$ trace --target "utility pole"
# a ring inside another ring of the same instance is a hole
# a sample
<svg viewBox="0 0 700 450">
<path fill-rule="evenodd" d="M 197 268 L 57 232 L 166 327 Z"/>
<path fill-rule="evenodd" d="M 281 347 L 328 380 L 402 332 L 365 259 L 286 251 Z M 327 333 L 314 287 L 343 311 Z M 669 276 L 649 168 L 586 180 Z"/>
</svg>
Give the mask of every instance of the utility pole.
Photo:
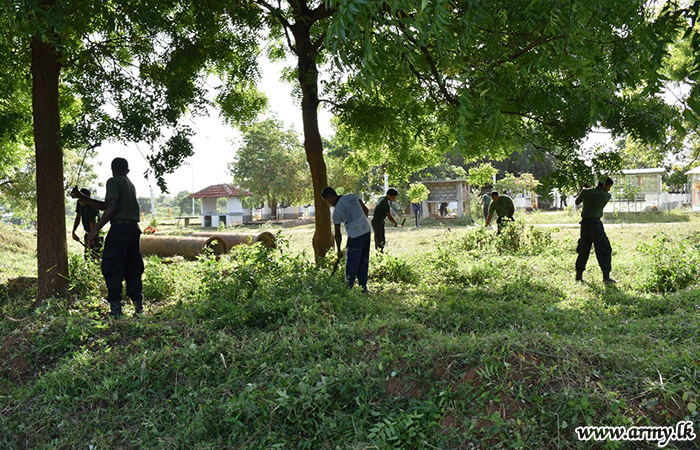
<svg viewBox="0 0 700 450">
<path fill-rule="evenodd" d="M 152 185 L 149 185 L 150 190 L 151 202 L 151 211 L 152 219 L 155 220 L 155 213 L 156 215 L 155 209 L 155 205 L 154 196 L 153 192 Z"/>
<path fill-rule="evenodd" d="M 193 163 L 190 163 L 192 170 L 192 194 L 194 194 L 194 168 Z M 195 199 L 193 196 L 192 201 L 192 216 L 194 216 L 196 215 L 195 206 Z"/>
</svg>

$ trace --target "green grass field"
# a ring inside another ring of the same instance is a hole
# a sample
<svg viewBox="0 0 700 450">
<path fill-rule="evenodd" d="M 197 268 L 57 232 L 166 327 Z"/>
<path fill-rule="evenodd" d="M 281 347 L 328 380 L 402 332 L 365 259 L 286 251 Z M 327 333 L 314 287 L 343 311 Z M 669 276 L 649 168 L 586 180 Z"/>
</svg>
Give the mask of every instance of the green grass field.
<svg viewBox="0 0 700 450">
<path fill-rule="evenodd" d="M 103 283 L 98 266 L 83 263 L 78 245 L 71 242 L 71 275 L 68 293 L 33 310 L 36 271 L 34 235 L 0 226 L 0 337 L 0 448 L 7 449 L 401 449 L 492 449 L 657 448 L 655 441 L 580 442 L 574 430 L 579 426 L 674 426 L 681 421 L 690 420 L 700 436 L 697 406 L 700 381 L 700 230 L 693 216 L 667 223 L 610 223 L 606 226 L 613 248 L 613 286 L 604 285 L 593 253 L 582 285 L 573 281 L 577 226 L 531 226 L 533 214 L 499 237 L 483 228 L 446 223 L 428 227 L 387 228 L 387 254 L 370 257 L 370 296 L 342 286 L 342 268 L 332 275 L 329 262 L 318 267 L 310 263 L 312 226 L 283 229 L 280 249 L 272 251 L 256 246 L 237 247 L 227 258 L 192 261 L 146 258 L 144 317 L 104 322 Z M 700 448 L 700 440 L 670 442 L 666 449 Z M 545 224 L 574 223 L 545 219 Z M 238 231 L 254 233 L 261 229 L 242 228 Z"/>
</svg>

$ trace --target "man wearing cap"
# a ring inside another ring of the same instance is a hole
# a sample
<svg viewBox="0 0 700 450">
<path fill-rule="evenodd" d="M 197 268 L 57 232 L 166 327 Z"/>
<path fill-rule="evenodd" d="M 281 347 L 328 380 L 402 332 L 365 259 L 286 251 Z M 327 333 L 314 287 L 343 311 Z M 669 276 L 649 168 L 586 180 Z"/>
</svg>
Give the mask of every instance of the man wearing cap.
<svg viewBox="0 0 700 450">
<path fill-rule="evenodd" d="M 498 216 L 497 221 L 497 228 L 498 226 L 497 234 L 500 234 L 502 224 L 507 221 L 514 221 L 513 216 L 515 209 L 512 198 L 506 195 L 500 195 L 497 191 L 491 192 L 491 203 L 489 206 L 489 212 L 484 226 L 488 227 L 493 217 L 494 211 Z"/>
<path fill-rule="evenodd" d="M 79 200 L 76 206 L 76 215 L 72 232 L 72 238 L 80 243 L 80 239 L 76 233 L 77 228 L 82 223 L 85 233 L 84 237 L 85 241 L 82 243 L 84 247 L 84 255 L 85 259 L 92 258 L 99 261 L 99 254 L 102 244 L 102 238 L 98 235 L 94 242 L 88 247 L 87 240 L 88 235 L 97 224 L 99 219 L 99 212 L 94 208 L 90 206 L 83 200 Z M 79 189 L 86 197 L 90 197 L 91 193 L 88 188 Z"/>
<path fill-rule="evenodd" d="M 100 229 L 110 222 L 110 228 L 105 241 L 102 259 L 102 271 L 108 290 L 108 301 L 110 305 L 109 318 L 118 318 L 122 316 L 121 294 L 122 290 L 122 282 L 126 281 L 127 294 L 133 302 L 136 315 L 143 312 L 142 277 L 144 266 L 139 247 L 141 231 L 138 225 L 140 214 L 135 188 L 127 176 L 129 172 L 127 159 L 115 158 L 111 165 L 113 176 L 107 182 L 104 202 L 87 197 L 75 187 L 70 195 L 83 201 L 91 207 L 105 211 L 97 224 L 89 233 L 86 244 L 90 245 L 97 237 Z"/>
<path fill-rule="evenodd" d="M 346 253 L 346 271 L 345 276 L 348 287 L 352 288 L 356 278 L 364 293 L 367 292 L 368 271 L 370 250 L 370 226 L 367 219 L 369 213 L 368 209 L 359 197 L 352 193 L 339 196 L 333 188 L 325 187 L 320 196 L 334 208 L 333 217 L 335 239 L 339 259 L 344 255 L 341 249 L 342 237 L 340 223 L 344 223 L 348 237 Z"/>
<path fill-rule="evenodd" d="M 577 248 L 578 256 L 575 263 L 576 271 L 576 281 L 583 281 L 583 276 L 590 253 L 591 247 L 595 247 L 596 258 L 603 273 L 603 282 L 608 284 L 616 282 L 610 278 L 612 249 L 601 220 L 604 208 L 611 198 L 610 190 L 614 182 L 608 176 L 603 182 L 599 182 L 596 188 L 587 188 L 581 190 L 575 201 L 575 205 L 583 204 L 580 237 Z"/>
</svg>

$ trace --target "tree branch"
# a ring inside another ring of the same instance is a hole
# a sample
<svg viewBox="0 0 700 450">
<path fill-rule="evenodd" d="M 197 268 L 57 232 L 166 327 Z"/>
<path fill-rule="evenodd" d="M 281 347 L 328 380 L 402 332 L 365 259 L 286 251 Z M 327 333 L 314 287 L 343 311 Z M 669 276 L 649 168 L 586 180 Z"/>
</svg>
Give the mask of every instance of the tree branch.
<svg viewBox="0 0 700 450">
<path fill-rule="evenodd" d="M 273 18 L 278 20 L 282 27 L 284 31 L 287 43 L 290 50 L 297 56 L 298 56 L 297 50 L 290 37 L 289 32 L 292 26 L 288 20 L 284 16 L 282 12 L 281 8 L 275 7 L 270 4 L 264 0 L 255 0 L 255 3 L 259 5 L 262 8 L 267 10 Z"/>
</svg>

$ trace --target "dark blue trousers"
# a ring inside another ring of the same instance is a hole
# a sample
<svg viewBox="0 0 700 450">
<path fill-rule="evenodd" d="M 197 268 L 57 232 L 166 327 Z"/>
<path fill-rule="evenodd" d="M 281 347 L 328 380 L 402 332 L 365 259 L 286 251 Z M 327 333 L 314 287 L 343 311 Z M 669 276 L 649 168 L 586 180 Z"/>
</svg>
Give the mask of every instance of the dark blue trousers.
<svg viewBox="0 0 700 450">
<path fill-rule="evenodd" d="M 356 278 L 359 285 L 365 290 L 367 290 L 368 271 L 371 241 L 370 237 L 371 233 L 367 232 L 366 234 L 355 238 L 348 238 L 346 253 L 346 269 L 345 276 L 348 287 L 353 287 Z"/>
</svg>

